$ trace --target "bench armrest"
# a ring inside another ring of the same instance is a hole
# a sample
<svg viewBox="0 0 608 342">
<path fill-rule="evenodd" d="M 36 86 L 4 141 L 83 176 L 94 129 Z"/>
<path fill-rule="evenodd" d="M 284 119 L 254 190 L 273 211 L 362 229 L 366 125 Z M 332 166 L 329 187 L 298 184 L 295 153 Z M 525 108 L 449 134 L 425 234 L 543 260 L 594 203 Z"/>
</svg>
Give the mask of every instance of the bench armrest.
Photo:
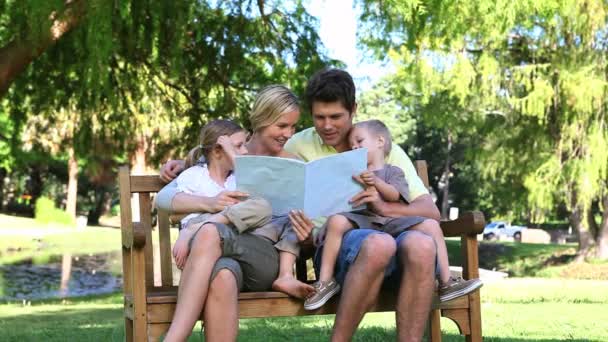
<svg viewBox="0 0 608 342">
<path fill-rule="evenodd" d="M 449 221 L 445 221 L 439 222 L 445 237 L 468 235 L 476 235 L 482 233 L 484 229 L 485 225 L 485 219 L 483 213 L 478 211 L 474 211 L 463 213 L 461 216 L 454 220 Z"/>
</svg>

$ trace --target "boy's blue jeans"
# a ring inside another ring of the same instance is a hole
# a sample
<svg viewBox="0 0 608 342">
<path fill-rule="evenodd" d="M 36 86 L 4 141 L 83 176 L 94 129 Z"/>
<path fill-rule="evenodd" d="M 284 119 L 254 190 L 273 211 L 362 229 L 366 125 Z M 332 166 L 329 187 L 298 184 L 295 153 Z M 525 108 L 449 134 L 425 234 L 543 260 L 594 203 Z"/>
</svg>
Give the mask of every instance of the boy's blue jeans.
<svg viewBox="0 0 608 342">
<path fill-rule="evenodd" d="M 349 268 L 354 262 L 366 238 L 373 234 L 387 234 L 381 231 L 370 229 L 354 229 L 349 231 L 344 235 L 334 270 L 334 278 L 342 285 L 344 285 L 344 281 Z M 399 254 L 401 249 L 397 248 L 397 253 L 391 259 L 384 273 L 384 286 L 391 287 L 398 287 L 402 276 L 402 268 Z M 321 263 L 321 258 L 323 251 L 323 245 L 317 249 L 314 258 L 314 262 L 315 272 L 318 280 L 319 276 Z M 425 234 L 421 232 L 411 230 L 407 230 L 399 234 L 395 239 L 398 247 L 404 240 L 413 234 Z M 439 268 L 436 256 L 435 261 L 435 275 L 439 275 Z"/>
</svg>

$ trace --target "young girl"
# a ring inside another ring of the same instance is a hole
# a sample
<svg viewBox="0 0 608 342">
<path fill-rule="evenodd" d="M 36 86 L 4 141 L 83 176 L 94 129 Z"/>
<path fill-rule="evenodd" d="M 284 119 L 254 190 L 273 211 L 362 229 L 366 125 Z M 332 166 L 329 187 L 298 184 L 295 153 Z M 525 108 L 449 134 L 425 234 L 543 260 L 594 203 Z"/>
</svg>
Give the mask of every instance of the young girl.
<svg viewBox="0 0 608 342">
<path fill-rule="evenodd" d="M 207 197 L 221 196 L 222 191 L 236 191 L 236 182 L 233 174 L 234 156 L 248 153 L 245 145 L 247 137 L 245 130 L 235 123 L 227 120 L 215 120 L 202 127 L 200 135 L 200 144 L 189 152 L 186 162 L 186 170 L 177 177 L 176 181 L 179 191 L 190 194 Z M 196 229 L 195 223 L 211 222 L 212 216 L 216 223 L 222 218 L 218 215 L 193 213 L 188 215 L 181 220 L 179 236 L 173 248 L 173 254 L 178 268 L 183 269 L 189 250 L 189 243 Z M 228 205 L 235 204 L 234 197 L 219 198 L 222 205 Z M 196 164 L 202 156 L 205 162 Z"/>
<path fill-rule="evenodd" d="M 393 218 L 380 216 L 368 210 L 361 210 L 331 216 L 326 223 L 326 232 L 324 248 L 321 261 L 319 280 L 314 285 L 316 292 L 307 298 L 304 305 L 305 310 L 313 310 L 322 306 L 332 297 L 339 292 L 340 286 L 334 277 L 334 266 L 336 262 L 344 234 L 354 228 L 374 228 L 396 237 L 407 229 L 418 230 L 432 236 L 437 246 L 439 289 L 440 300 L 445 301 L 453 299 L 471 292 L 480 287 L 483 283 L 478 279 L 464 280 L 460 278 L 454 278 L 450 276 L 447 249 L 441 229 L 418 228 L 425 218 L 416 216 Z M 391 165 L 385 164 L 385 157 L 389 154 L 392 144 L 389 130 L 380 120 L 370 120 L 355 124 L 350 133 L 349 140 L 352 149 L 368 148 L 368 171 L 360 175 L 360 181 L 367 187 L 375 187 L 382 198 L 388 202 L 406 201 L 407 195 L 409 190 L 403 172 L 400 168 Z"/>
<path fill-rule="evenodd" d="M 190 250 L 190 240 L 207 223 L 222 224 L 216 227 L 222 231 L 223 245 L 223 255 L 245 263 L 249 262 L 247 249 L 235 235 L 250 232 L 256 238 L 261 238 L 273 243 L 279 254 L 281 269 L 293 270 L 295 259 L 299 254 L 299 245 L 287 217 L 272 217 L 272 206 L 265 200 L 258 197 L 247 197 L 246 193 L 234 192 L 226 198 L 225 209 L 215 214 L 190 214 L 182 220 L 180 234 L 173 248 L 173 254 L 178 268 L 183 269 Z M 191 151 L 185 165 L 190 166 L 199 158 L 198 151 L 202 150 L 206 163 L 190 167 L 180 174 L 176 180 L 178 189 L 189 194 L 207 197 L 221 196 L 223 190 L 235 191 L 236 183 L 232 173 L 235 156 L 247 153 L 245 146 L 246 134 L 238 125 L 226 120 L 216 120 L 205 126 L 201 132 L 201 145 Z M 292 272 L 282 272 L 273 284 L 273 288 L 297 297 L 301 297 L 313 291 L 295 279 Z M 236 195 L 244 199 L 239 202 L 230 202 Z"/>
</svg>

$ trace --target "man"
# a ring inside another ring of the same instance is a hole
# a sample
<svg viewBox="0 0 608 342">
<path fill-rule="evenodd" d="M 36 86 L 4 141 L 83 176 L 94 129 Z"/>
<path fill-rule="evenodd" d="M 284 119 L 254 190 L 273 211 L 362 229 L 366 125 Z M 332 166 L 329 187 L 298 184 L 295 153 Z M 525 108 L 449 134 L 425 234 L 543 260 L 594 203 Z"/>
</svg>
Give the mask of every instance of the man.
<svg viewBox="0 0 608 342">
<path fill-rule="evenodd" d="M 409 231 L 395 238 L 387 234 L 366 229 L 357 229 L 345 234 L 336 265 L 336 272 L 342 271 L 346 273 L 342 287 L 342 293 L 332 334 L 332 341 L 349 341 L 364 315 L 376 298 L 383 283 L 398 289 L 398 299 L 396 305 L 396 320 L 399 341 L 421 341 L 430 308 L 435 285 L 435 270 L 436 250 L 433 238 L 420 232 Z M 335 69 L 324 69 L 312 76 L 308 83 L 305 97 L 311 109 L 314 126 L 295 135 L 287 142 L 285 149 L 306 161 L 314 160 L 325 156 L 350 150 L 348 138 L 357 108 L 354 81 L 346 71 Z M 361 192 L 353 198 L 353 206 L 367 204 L 371 209 L 384 216 L 418 216 L 429 217 L 420 225 L 438 225 L 440 214 L 406 154 L 400 147 L 395 145 L 387 158 L 387 163 L 400 167 L 404 172 L 410 191 L 408 203 L 383 202 L 374 187 Z M 299 239 L 311 241 L 317 233 L 311 220 L 299 214 L 292 214 L 292 221 Z M 169 163 L 161 169 L 161 177 L 166 180 L 172 179 L 181 168 L 179 163 Z"/>
<path fill-rule="evenodd" d="M 347 233 L 344 237 L 336 266 L 336 272 L 345 271 L 346 275 L 332 335 L 332 341 L 349 341 L 364 315 L 376 298 L 385 279 L 388 285 L 399 289 L 396 312 L 398 337 L 400 341 L 417 341 L 422 338 L 435 286 L 435 268 L 436 248 L 431 237 L 419 232 L 409 231 L 395 239 L 390 235 L 366 229 L 357 229 Z M 313 75 L 307 85 L 305 99 L 310 107 L 314 126 L 296 134 L 285 145 L 286 150 L 307 161 L 350 150 L 348 138 L 357 108 L 354 82 L 347 72 L 335 69 L 325 69 Z M 421 216 L 430 218 L 419 224 L 438 225 L 440 214 L 406 154 L 399 146 L 393 145 L 386 162 L 399 167 L 403 170 L 410 189 L 409 204 L 382 201 L 373 187 L 355 196 L 353 205 L 367 204 L 371 209 L 384 216 Z M 294 227 L 304 237 L 311 234 L 311 225 L 299 220 L 302 224 L 296 220 Z"/>
</svg>

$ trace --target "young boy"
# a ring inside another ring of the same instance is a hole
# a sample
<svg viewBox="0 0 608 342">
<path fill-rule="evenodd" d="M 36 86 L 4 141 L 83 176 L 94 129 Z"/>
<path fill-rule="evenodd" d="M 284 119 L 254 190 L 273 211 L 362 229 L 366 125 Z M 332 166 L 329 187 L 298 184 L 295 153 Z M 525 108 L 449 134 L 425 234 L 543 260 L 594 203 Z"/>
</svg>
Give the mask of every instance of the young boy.
<svg viewBox="0 0 608 342">
<path fill-rule="evenodd" d="M 344 233 L 354 228 L 373 228 L 397 236 L 408 229 L 419 230 L 433 237 L 437 246 L 438 256 L 439 296 L 441 301 L 447 301 L 470 293 L 482 285 L 479 279 L 464 280 L 460 278 L 454 278 L 450 276 L 447 250 L 441 230 L 429 228 L 418 228 L 425 218 L 417 216 L 412 216 L 393 218 L 380 216 L 368 210 L 362 210 L 332 215 L 325 224 L 326 232 L 324 250 L 321 261 L 321 267 L 319 281 L 314 284 L 315 293 L 307 298 L 304 305 L 305 310 L 315 310 L 323 305 L 340 290 L 340 286 L 334 278 L 334 268 Z M 385 125 L 379 120 L 370 120 L 355 124 L 349 135 L 349 141 L 352 149 L 363 148 L 368 148 L 368 172 L 363 173 L 360 177 L 360 181 L 367 187 L 374 187 L 385 201 L 390 202 L 406 201 L 408 191 L 408 185 L 400 168 L 384 163 L 385 158 L 390 152 L 392 143 L 389 131 Z"/>
</svg>

